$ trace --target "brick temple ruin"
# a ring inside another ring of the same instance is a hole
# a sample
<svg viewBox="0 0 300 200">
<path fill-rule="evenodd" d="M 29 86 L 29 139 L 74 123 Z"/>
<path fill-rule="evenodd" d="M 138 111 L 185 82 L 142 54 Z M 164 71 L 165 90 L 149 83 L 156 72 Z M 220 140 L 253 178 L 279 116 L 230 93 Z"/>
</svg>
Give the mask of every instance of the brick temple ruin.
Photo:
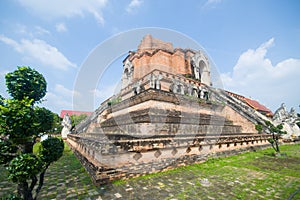
<svg viewBox="0 0 300 200">
<path fill-rule="evenodd" d="M 220 89 L 214 88 L 211 79 L 211 68 L 209 59 L 203 51 L 190 49 L 174 48 L 172 44 L 154 38 L 150 35 L 146 35 L 141 42 L 136 51 L 130 51 L 128 55 L 123 62 L 122 87 L 121 91 L 101 104 L 88 119 L 76 127 L 76 131 L 68 135 L 67 141 L 90 175 L 95 184 L 101 184 L 113 180 L 138 176 L 203 161 L 209 156 L 234 154 L 258 146 L 264 146 L 268 145 L 269 134 L 259 134 L 255 128 L 256 124 L 262 123 L 272 115 L 271 111 L 257 102 L 239 95 Z"/>
</svg>

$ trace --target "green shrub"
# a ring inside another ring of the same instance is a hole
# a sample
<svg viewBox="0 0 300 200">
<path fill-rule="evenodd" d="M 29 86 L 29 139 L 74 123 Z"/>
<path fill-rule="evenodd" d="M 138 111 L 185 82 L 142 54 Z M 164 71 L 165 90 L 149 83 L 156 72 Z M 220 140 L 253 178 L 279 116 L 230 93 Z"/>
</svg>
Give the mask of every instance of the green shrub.
<svg viewBox="0 0 300 200">
<path fill-rule="evenodd" d="M 43 163 L 36 155 L 32 154 L 20 154 L 20 155 L 14 158 L 9 164 L 7 168 L 9 172 L 9 179 L 10 179 L 14 182 L 22 182 L 32 178 L 32 177 L 36 175 L 40 172 L 43 167 Z"/>
<path fill-rule="evenodd" d="M 40 156 L 41 160 L 47 164 L 49 164 L 53 162 L 58 160 L 62 155 L 64 150 L 64 144 L 63 140 L 55 137 L 51 137 L 41 142 L 41 144 L 39 148 L 39 152 L 38 155 Z"/>
</svg>

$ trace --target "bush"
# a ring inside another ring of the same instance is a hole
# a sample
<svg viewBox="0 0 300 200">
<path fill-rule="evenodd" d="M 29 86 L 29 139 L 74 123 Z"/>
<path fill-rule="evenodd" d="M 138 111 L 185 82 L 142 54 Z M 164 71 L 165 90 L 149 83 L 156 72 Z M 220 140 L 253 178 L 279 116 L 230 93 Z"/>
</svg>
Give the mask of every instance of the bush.
<svg viewBox="0 0 300 200">
<path fill-rule="evenodd" d="M 64 142 L 60 139 L 55 137 L 51 137 L 41 142 L 41 145 L 39 149 L 39 155 L 42 161 L 46 163 L 47 164 L 49 164 L 55 161 L 56 161 L 62 156 L 64 148 Z"/>
<path fill-rule="evenodd" d="M 9 172 L 9 179 L 10 179 L 14 182 L 22 182 L 32 178 L 34 176 L 38 174 L 43 167 L 43 163 L 36 155 L 32 154 L 20 154 L 20 155 L 14 158 L 9 164 L 8 168 L 7 168 Z"/>
</svg>

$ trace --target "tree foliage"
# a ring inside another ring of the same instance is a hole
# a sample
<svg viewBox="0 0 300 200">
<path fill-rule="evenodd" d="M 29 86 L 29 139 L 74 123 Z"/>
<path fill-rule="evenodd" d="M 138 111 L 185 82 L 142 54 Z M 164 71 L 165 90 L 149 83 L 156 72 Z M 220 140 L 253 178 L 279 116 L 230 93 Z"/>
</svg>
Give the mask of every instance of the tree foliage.
<svg viewBox="0 0 300 200">
<path fill-rule="evenodd" d="M 33 146 L 36 142 L 36 138 L 45 133 L 53 130 L 55 114 L 48 109 L 35 106 L 46 94 L 46 82 L 43 76 L 35 70 L 28 67 L 18 67 L 17 70 L 6 75 L 6 84 L 9 92 L 12 98 L 8 99 L 0 98 L 0 164 L 6 165 L 9 173 L 8 178 L 18 184 L 18 194 L 24 199 L 35 199 L 42 187 L 44 180 L 44 175 L 49 165 L 61 157 L 64 149 L 64 144 L 62 140 L 57 138 L 49 138 L 41 143 L 41 146 L 37 154 L 33 154 Z M 32 192 L 37 182 L 36 196 L 33 197 Z M 37 178 L 39 174 L 39 179 Z"/>
<path fill-rule="evenodd" d="M 42 141 L 40 146 L 38 155 L 41 157 L 42 161 L 46 163 L 47 164 L 49 164 L 55 161 L 56 161 L 62 156 L 64 148 L 64 144 L 62 140 L 57 138 L 49 138 L 49 139 Z"/>
<path fill-rule="evenodd" d="M 35 102 L 39 101 L 45 96 L 47 84 L 45 79 L 42 74 L 41 74 L 35 70 L 30 68 L 31 67 L 22 66 L 24 67 L 18 67 L 18 69 L 13 72 L 6 74 L 5 79 L 6 77 L 6 84 L 8 93 L 15 99 L 18 100 L 22 100 L 26 98 L 31 99 Z"/>
<path fill-rule="evenodd" d="M 53 125 L 52 130 L 51 132 L 55 134 L 60 134 L 62 130 L 63 126 L 61 125 L 62 119 L 63 118 L 60 118 L 58 114 L 54 113 L 53 114 Z"/>
<path fill-rule="evenodd" d="M 271 132 L 272 136 L 273 137 L 269 139 L 269 141 L 271 144 L 274 150 L 278 153 L 280 153 L 279 142 L 280 135 L 285 134 L 286 134 L 286 131 L 281 130 L 283 129 L 283 125 L 282 124 L 276 125 L 278 126 L 273 125 L 270 121 L 266 121 L 265 123 L 267 127 L 267 129 Z"/>
<path fill-rule="evenodd" d="M 70 116 L 72 123 L 72 127 L 74 127 L 87 118 L 87 115 L 86 114 L 82 114 L 80 115 L 72 115 Z"/>
<path fill-rule="evenodd" d="M 35 107 L 34 109 L 36 121 L 38 124 L 36 131 L 39 133 L 44 133 L 52 130 L 54 123 L 54 116 L 55 114 L 49 110 L 43 107 Z"/>
<path fill-rule="evenodd" d="M 37 175 L 43 167 L 43 163 L 40 158 L 33 154 L 20 154 L 12 160 L 9 164 L 8 168 L 7 168 L 9 172 L 9 179 L 10 179 L 14 182 L 23 182 L 30 179 L 32 177 Z"/>
<path fill-rule="evenodd" d="M 8 164 L 17 154 L 18 149 L 17 145 L 12 142 L 9 140 L 7 140 L 0 138 L 0 164 Z"/>
<path fill-rule="evenodd" d="M 32 121 L 32 119 L 36 117 L 34 117 L 34 111 L 31 105 L 33 101 L 26 98 L 22 100 L 9 99 L 5 100 L 4 101 L 3 105 L 0 105 L 0 134 L 5 136 L 9 136 L 10 140 L 17 142 L 17 140 L 24 140 L 28 139 L 28 137 L 32 136 L 35 131 L 37 124 Z"/>
<path fill-rule="evenodd" d="M 258 132 L 259 133 L 261 133 L 263 129 L 263 126 L 261 124 L 257 124 L 256 123 L 255 128 Z"/>
<path fill-rule="evenodd" d="M 3 105 L 4 97 L 3 99 L 2 95 L 0 95 L 0 105 Z"/>
</svg>

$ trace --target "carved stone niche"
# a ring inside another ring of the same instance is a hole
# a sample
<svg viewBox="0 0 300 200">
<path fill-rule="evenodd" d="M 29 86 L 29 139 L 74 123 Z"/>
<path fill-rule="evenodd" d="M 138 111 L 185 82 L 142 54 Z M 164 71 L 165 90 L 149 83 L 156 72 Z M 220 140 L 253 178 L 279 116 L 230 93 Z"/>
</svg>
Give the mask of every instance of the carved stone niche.
<svg viewBox="0 0 300 200">
<path fill-rule="evenodd" d="M 132 83 L 133 74 L 134 72 L 134 68 L 133 64 L 128 60 L 130 59 L 126 59 L 124 62 L 123 66 L 124 66 L 122 77 L 122 89 L 126 87 L 130 84 Z"/>
<path fill-rule="evenodd" d="M 212 85 L 211 81 L 210 72 L 210 68 L 208 58 L 200 51 L 196 52 L 191 58 L 191 66 L 194 77 L 194 78 L 207 85 L 210 86 Z"/>
</svg>

